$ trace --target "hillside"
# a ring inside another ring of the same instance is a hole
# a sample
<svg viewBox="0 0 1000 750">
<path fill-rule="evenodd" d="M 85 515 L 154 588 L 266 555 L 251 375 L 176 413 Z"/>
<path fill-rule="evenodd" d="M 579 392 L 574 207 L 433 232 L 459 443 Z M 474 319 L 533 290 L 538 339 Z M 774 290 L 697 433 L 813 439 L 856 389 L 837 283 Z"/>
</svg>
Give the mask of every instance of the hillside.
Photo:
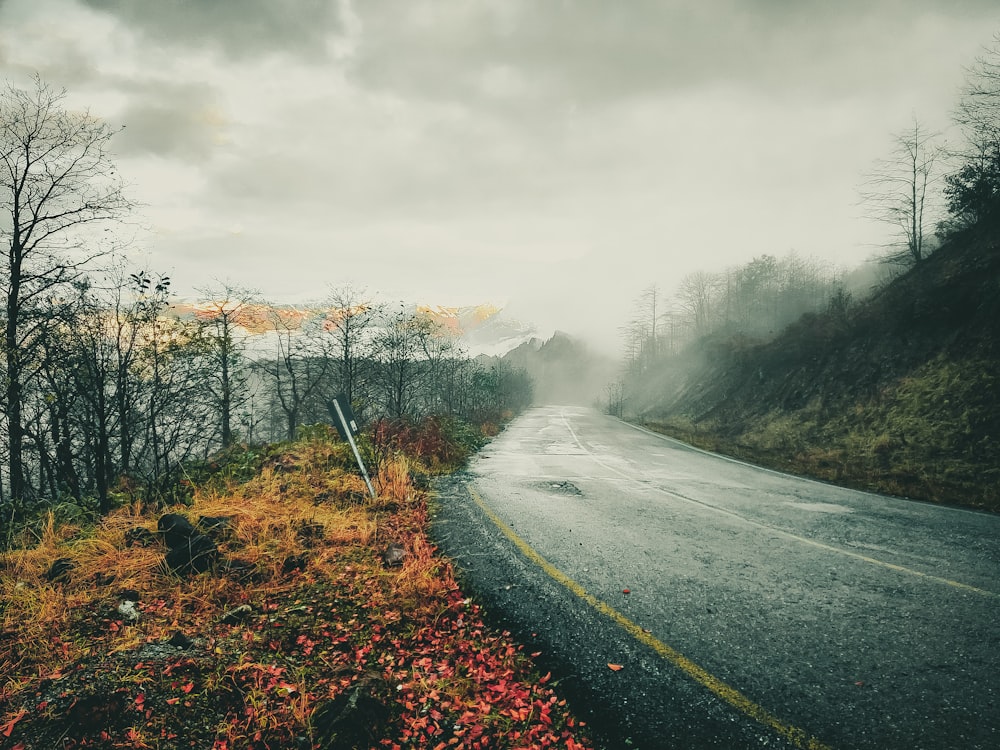
<svg viewBox="0 0 1000 750">
<path fill-rule="evenodd" d="M 995 223 L 958 234 L 928 258 L 859 304 L 833 304 L 824 313 L 806 315 L 776 338 L 762 344 L 730 337 L 703 341 L 667 363 L 646 381 L 646 397 L 632 415 L 641 422 L 700 444 L 751 460 L 833 481 L 910 497 L 1000 510 L 1000 410 L 998 324 L 1000 320 L 1000 244 Z"/>
</svg>

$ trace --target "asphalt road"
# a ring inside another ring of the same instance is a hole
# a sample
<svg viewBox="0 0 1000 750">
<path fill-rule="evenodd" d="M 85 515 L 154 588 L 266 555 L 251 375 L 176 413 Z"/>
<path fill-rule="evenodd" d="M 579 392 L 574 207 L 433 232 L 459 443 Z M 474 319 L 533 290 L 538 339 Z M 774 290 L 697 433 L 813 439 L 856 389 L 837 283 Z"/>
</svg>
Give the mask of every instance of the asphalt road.
<svg viewBox="0 0 1000 750">
<path fill-rule="evenodd" d="M 881 748 L 983 750 L 1000 747 L 1000 517 L 863 493 L 788 476 L 706 453 L 580 407 L 537 407 L 517 419 L 473 460 L 467 470 L 439 484 L 434 528 L 437 544 L 456 562 L 466 582 L 494 616 L 531 645 L 610 748 Z"/>
</svg>

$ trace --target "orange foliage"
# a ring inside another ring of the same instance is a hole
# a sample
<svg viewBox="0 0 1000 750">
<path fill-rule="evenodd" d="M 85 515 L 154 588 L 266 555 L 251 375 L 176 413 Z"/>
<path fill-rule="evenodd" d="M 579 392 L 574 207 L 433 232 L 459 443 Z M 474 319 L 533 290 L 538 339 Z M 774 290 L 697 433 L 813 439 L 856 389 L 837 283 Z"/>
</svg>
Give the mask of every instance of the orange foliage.
<svg viewBox="0 0 1000 750">
<path fill-rule="evenodd" d="M 192 506 L 153 510 L 137 502 L 114 512 L 89 531 L 48 518 L 30 547 L 0 554 L 0 592 L 4 601 L 0 626 L 0 743 L 29 750 L 52 747 L 271 748 L 329 745 L 316 721 L 321 712 L 346 691 L 368 684 L 384 685 L 385 720 L 378 728 L 382 746 L 485 748 L 530 747 L 588 747 L 574 719 L 543 678 L 532 677 L 530 660 L 507 636 L 485 626 L 478 607 L 460 591 L 448 561 L 440 557 L 427 537 L 426 497 L 411 486 L 409 459 L 387 458 L 377 479 L 380 497 L 369 501 L 358 478 L 338 467 L 335 445 L 318 438 L 293 445 L 247 483 L 196 489 Z M 213 571 L 180 579 L 164 570 L 162 544 L 127 546 L 127 534 L 139 527 L 155 533 L 158 517 L 166 510 L 188 516 L 228 516 L 228 529 L 217 539 L 224 561 Z M 405 550 L 401 566 L 387 569 L 380 554 L 391 541 Z M 132 621 L 118 608 L 124 589 L 138 595 L 138 620 Z M 65 582 L 48 581 L 46 571 L 60 557 L 73 565 Z M 439 438 L 431 425 L 415 429 L 416 442 L 430 452 Z M 180 637 L 192 641 L 186 648 L 166 645 Z"/>
</svg>

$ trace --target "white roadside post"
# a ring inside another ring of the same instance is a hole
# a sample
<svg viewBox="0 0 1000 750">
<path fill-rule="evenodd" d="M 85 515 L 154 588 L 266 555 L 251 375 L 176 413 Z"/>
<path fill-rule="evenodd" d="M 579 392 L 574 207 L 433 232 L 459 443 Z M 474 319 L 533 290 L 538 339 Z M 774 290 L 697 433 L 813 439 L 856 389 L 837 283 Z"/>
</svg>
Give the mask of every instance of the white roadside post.
<svg viewBox="0 0 1000 750">
<path fill-rule="evenodd" d="M 353 417 L 353 412 L 343 395 L 339 395 L 334 398 L 332 404 L 336 413 L 338 425 L 336 424 L 338 431 L 351 447 L 372 499 L 377 496 L 359 452 L 354 436 L 358 431 L 357 424 Z"/>
</svg>

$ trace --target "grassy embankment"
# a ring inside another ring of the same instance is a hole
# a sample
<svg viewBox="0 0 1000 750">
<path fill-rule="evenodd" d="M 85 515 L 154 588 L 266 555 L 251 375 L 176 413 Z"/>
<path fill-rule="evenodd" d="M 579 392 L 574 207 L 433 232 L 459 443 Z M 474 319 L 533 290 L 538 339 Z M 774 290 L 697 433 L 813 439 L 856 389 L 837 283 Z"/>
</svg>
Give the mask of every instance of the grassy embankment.
<svg viewBox="0 0 1000 750">
<path fill-rule="evenodd" d="M 190 502 L 156 510 L 136 499 L 90 527 L 58 522 L 50 515 L 24 534 L 23 544 L 0 555 L 0 747 L 33 750 L 88 747 L 157 748 L 267 748 L 422 747 L 431 748 L 584 747 L 589 745 L 566 705 L 509 635 L 485 626 L 478 606 L 458 588 L 449 562 L 438 556 L 427 538 L 427 496 L 412 484 L 413 473 L 450 464 L 464 451 L 441 434 L 418 429 L 383 436 L 377 500 L 369 500 L 344 448 L 319 431 L 302 441 L 257 452 L 242 449 L 189 477 Z M 157 520 L 165 512 L 183 513 L 194 523 L 200 516 L 230 518 L 217 542 L 221 557 L 209 572 L 180 576 L 166 571 Z M 382 554 L 392 542 L 405 548 L 401 566 L 389 567 Z M 62 558 L 72 566 L 63 580 L 48 580 L 52 564 Z M 119 609 L 123 596 L 139 598 L 137 621 Z M 406 443 L 422 445 L 423 461 L 395 449 Z"/>
<path fill-rule="evenodd" d="M 940 356 L 883 390 L 874 398 L 826 408 L 816 399 L 797 411 L 773 410 L 725 425 L 711 419 L 698 423 L 679 417 L 643 423 L 647 427 L 705 449 L 796 474 L 891 495 L 1000 511 L 1000 445 L 990 421 L 997 412 L 997 376 L 989 362 L 972 359 L 957 362 Z"/>
</svg>

